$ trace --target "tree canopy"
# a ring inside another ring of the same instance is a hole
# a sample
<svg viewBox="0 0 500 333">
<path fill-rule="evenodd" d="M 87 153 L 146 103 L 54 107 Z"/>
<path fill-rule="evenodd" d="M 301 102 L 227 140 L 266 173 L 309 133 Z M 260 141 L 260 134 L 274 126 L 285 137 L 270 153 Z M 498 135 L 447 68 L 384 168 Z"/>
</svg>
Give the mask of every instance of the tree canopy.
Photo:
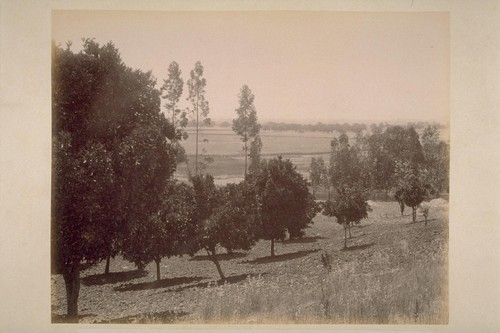
<svg viewBox="0 0 500 333">
<path fill-rule="evenodd" d="M 160 93 L 155 87 L 156 81 L 151 74 L 129 68 L 122 61 L 118 51 L 112 43 L 101 45 L 90 39 L 84 39 L 83 50 L 77 53 L 72 52 L 69 45 L 64 49 L 54 44 L 52 50 L 53 164 L 52 255 L 54 269 L 62 272 L 67 286 L 68 314 L 74 318 L 78 313 L 77 302 L 79 291 L 79 266 L 82 261 L 94 263 L 116 252 L 113 241 L 126 239 L 126 233 L 136 227 L 158 207 L 161 192 L 175 169 L 175 150 L 170 144 L 176 133 L 160 111 Z"/>
<path fill-rule="evenodd" d="M 239 96 L 239 106 L 236 110 L 238 117 L 233 120 L 232 128 L 241 138 L 244 143 L 243 149 L 245 154 L 245 168 L 244 173 L 246 178 L 247 172 L 248 143 L 249 140 L 254 140 L 258 135 L 260 130 L 260 126 L 257 121 L 257 117 L 256 110 L 253 104 L 255 98 L 247 84 L 242 86 Z M 258 143 L 252 147 L 254 154 L 258 147 Z"/>
<path fill-rule="evenodd" d="M 199 128 L 200 116 L 204 123 L 210 123 L 210 118 L 208 118 L 209 108 L 209 104 L 205 97 L 206 79 L 203 77 L 204 69 L 201 62 L 197 61 L 194 68 L 190 73 L 190 78 L 187 83 L 189 89 L 189 93 L 188 100 L 191 102 L 192 106 L 191 112 L 194 113 L 196 124 L 196 141 L 195 170 L 195 175 L 198 175 L 198 148 Z"/>
<path fill-rule="evenodd" d="M 260 209 L 261 237 L 265 239 L 271 240 L 271 256 L 274 256 L 274 241 L 284 239 L 288 230 L 291 238 L 301 237 L 305 228 L 310 224 L 317 211 L 313 196 L 309 193 L 306 180 L 297 172 L 295 167 L 290 160 L 285 160 L 280 156 L 267 161 L 263 162 L 260 172 L 256 175 L 255 184 L 257 190 Z"/>
</svg>

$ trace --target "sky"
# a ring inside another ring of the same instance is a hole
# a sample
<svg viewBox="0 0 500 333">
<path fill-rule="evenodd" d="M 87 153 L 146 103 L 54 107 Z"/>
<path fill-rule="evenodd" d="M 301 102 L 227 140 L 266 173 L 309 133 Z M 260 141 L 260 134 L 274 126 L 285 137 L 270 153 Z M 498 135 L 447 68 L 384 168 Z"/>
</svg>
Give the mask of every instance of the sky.
<svg viewBox="0 0 500 333">
<path fill-rule="evenodd" d="M 83 37 L 93 38 L 100 43 L 113 41 L 126 65 L 146 71 L 151 70 L 157 79 L 159 87 L 167 77 L 168 66 L 173 60 L 179 64 L 185 83 L 197 60 L 203 64 L 206 81 L 206 98 L 210 104 L 210 118 L 217 120 L 235 119 L 239 90 L 246 83 L 256 97 L 254 102 L 259 120 L 309 123 L 322 122 L 368 122 L 429 121 L 448 122 L 450 109 L 450 47 L 449 14 L 442 12 L 399 13 L 391 12 L 314 12 L 308 11 L 236 12 L 108 11 L 52 11 L 52 38 L 63 46 L 70 40 L 74 51 L 80 51 Z M 190 106 L 186 100 L 188 89 L 185 85 L 181 106 Z"/>
</svg>

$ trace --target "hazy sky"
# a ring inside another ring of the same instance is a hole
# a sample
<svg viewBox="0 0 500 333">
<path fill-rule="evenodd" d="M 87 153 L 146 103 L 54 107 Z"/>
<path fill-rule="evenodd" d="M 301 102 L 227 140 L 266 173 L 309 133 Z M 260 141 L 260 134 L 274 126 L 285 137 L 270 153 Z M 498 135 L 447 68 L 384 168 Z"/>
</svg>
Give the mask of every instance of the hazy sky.
<svg viewBox="0 0 500 333">
<path fill-rule="evenodd" d="M 255 104 L 259 120 L 278 120 L 290 122 L 347 121 L 448 120 L 450 107 L 449 14 L 436 12 L 416 13 L 301 12 L 181 12 L 113 11 L 53 11 L 52 37 L 63 45 L 70 39 L 73 43 L 72 49 L 79 51 L 82 37 L 90 37 L 101 43 L 113 41 L 126 65 L 144 70 L 152 70 L 160 85 L 167 76 L 168 65 L 173 61 L 178 61 L 185 83 L 196 61 L 200 60 L 205 70 L 207 98 L 210 104 L 210 116 L 213 120 L 234 118 L 241 86 L 246 83 L 255 95 Z M 187 86 L 181 102 L 186 106 Z"/>
</svg>

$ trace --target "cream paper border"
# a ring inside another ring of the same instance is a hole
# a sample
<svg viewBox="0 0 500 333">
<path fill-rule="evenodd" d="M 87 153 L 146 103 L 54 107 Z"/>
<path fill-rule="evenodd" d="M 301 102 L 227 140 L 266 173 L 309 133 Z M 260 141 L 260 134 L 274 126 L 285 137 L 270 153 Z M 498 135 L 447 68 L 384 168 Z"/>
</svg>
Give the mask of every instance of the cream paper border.
<svg viewBox="0 0 500 333">
<path fill-rule="evenodd" d="M 335 330 L 430 332 L 492 332 L 500 329 L 500 266 L 499 175 L 495 168 L 500 160 L 498 144 L 500 80 L 500 5 L 498 1 L 421 1 L 417 0 L 341 1 L 228 1 L 34 1 L 0 0 L 1 25 L 0 106 L 0 216 L 1 229 L 0 248 L 0 332 L 156 332 L 160 330 L 189 332 L 196 331 L 273 331 L 277 330 L 325 332 Z M 450 265 L 449 325 L 435 326 L 359 326 L 351 325 L 291 326 L 149 325 L 81 325 L 51 324 L 50 311 L 50 166 L 51 122 L 50 85 L 50 23 L 52 9 L 199 10 L 308 10 L 373 11 L 450 11 L 451 31 L 451 128 Z"/>
</svg>

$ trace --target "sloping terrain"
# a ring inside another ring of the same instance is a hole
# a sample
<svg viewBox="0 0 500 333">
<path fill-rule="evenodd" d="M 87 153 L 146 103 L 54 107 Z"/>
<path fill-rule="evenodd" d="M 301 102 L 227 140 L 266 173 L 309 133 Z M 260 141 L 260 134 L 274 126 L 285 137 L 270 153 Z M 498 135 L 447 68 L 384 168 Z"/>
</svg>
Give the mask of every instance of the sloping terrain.
<svg viewBox="0 0 500 333">
<path fill-rule="evenodd" d="M 221 265 L 228 281 L 223 285 L 218 284 L 219 277 L 215 265 L 201 253 L 193 258 L 187 256 L 164 259 L 161 264 L 161 281 L 156 281 L 156 270 L 153 263 L 148 266 L 145 273 L 138 272 L 134 265 L 118 257 L 111 261 L 111 274 L 103 276 L 104 262 L 81 272 L 81 287 L 79 301 L 80 323 L 120 323 L 139 322 L 154 323 L 187 322 L 201 323 L 208 322 L 289 322 L 432 323 L 445 323 L 447 319 L 447 291 L 448 223 L 446 203 L 440 202 L 432 206 L 427 227 L 419 215 L 417 223 L 411 223 L 410 209 L 405 210 L 406 215 L 401 218 L 398 204 L 394 202 L 375 202 L 368 218 L 351 230 L 352 238 L 348 239 L 348 249 L 343 249 L 343 228 L 332 219 L 318 215 L 303 239 L 276 243 L 276 257 L 270 258 L 270 241 L 260 241 L 250 251 L 227 254 L 221 249 Z M 63 320 L 66 307 L 64 282 L 61 275 L 52 275 L 52 311 L 54 323 Z M 322 258 L 331 266 L 330 271 L 325 267 Z"/>
</svg>

